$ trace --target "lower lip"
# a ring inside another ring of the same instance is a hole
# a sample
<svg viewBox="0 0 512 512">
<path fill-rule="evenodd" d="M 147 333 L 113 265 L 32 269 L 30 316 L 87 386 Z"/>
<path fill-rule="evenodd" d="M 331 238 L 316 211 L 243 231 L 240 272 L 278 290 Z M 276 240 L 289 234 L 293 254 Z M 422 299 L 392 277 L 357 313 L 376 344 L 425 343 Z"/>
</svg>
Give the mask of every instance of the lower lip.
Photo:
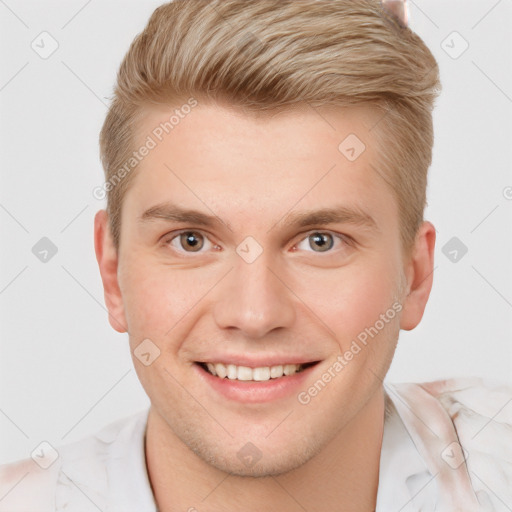
<svg viewBox="0 0 512 512">
<path fill-rule="evenodd" d="M 266 381 L 245 381 L 233 380 L 226 378 L 221 378 L 214 376 L 204 369 L 198 363 L 194 365 L 201 378 L 216 391 L 220 394 L 229 399 L 244 403 L 261 403 L 273 401 L 287 397 L 293 394 L 298 394 L 303 387 L 305 381 L 318 363 L 300 372 L 291 375 L 273 379 Z"/>
</svg>

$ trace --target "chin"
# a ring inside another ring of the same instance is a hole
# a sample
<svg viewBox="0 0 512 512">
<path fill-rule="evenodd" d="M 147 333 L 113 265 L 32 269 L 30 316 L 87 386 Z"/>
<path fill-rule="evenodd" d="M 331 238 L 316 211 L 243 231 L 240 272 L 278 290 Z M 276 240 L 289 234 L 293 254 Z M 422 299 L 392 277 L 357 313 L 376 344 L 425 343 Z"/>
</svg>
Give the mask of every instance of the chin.
<svg viewBox="0 0 512 512">
<path fill-rule="evenodd" d="M 280 444 L 278 449 L 264 447 L 260 450 L 255 444 L 248 442 L 239 449 L 230 447 L 231 455 L 226 454 L 227 448 L 221 452 L 217 446 L 193 446 L 189 444 L 189 448 L 203 461 L 219 470 L 234 476 L 257 478 L 274 477 L 288 473 L 304 465 L 316 455 L 322 448 L 314 446 L 306 446 L 302 443 L 284 445 Z M 261 441 L 260 445 L 265 444 Z"/>
</svg>

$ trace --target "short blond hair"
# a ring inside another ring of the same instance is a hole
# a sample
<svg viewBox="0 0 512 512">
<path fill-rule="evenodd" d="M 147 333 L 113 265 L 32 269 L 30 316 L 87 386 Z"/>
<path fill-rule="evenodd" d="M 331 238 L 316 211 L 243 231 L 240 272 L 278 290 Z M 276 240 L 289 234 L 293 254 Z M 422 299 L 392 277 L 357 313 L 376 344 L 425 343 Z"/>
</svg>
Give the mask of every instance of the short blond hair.
<svg viewBox="0 0 512 512">
<path fill-rule="evenodd" d="M 156 8 L 143 32 L 134 39 L 119 69 L 113 98 L 100 135 L 100 153 L 107 183 L 112 180 L 134 150 L 145 108 L 151 105 L 175 105 L 191 97 L 214 101 L 224 100 L 253 114 L 283 110 L 305 102 L 313 106 L 347 106 L 369 104 L 383 112 L 374 132 L 380 149 L 378 169 L 393 191 L 399 210 L 402 244 L 407 251 L 412 246 L 426 206 L 427 173 L 432 159 L 433 135 L 432 109 L 440 87 L 438 64 L 432 54 L 418 35 L 400 23 L 375 0 L 175 0 Z M 107 198 L 109 224 L 115 245 L 119 250 L 121 209 L 124 196 L 134 176 L 133 171 L 109 188 Z"/>
</svg>

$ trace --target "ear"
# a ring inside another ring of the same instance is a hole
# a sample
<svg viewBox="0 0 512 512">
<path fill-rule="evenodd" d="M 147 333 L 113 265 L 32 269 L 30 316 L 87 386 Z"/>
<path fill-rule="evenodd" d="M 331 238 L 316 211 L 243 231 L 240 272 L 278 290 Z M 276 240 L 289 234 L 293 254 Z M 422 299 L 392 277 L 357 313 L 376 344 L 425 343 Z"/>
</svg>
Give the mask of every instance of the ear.
<svg viewBox="0 0 512 512">
<path fill-rule="evenodd" d="M 108 223 L 108 215 L 105 210 L 101 210 L 96 213 L 94 224 L 94 237 L 96 257 L 98 263 L 104 290 L 104 296 L 109 315 L 109 321 L 112 327 L 118 332 L 122 333 L 127 332 L 127 324 L 124 312 L 124 307 L 118 280 L 117 272 L 118 266 L 118 253 L 113 242 Z"/>
<path fill-rule="evenodd" d="M 403 302 L 403 308 L 401 317 L 400 328 L 406 330 L 412 330 L 418 325 L 422 317 L 431 291 L 433 280 L 434 250 L 435 246 L 436 234 L 435 228 L 432 223 L 425 221 L 421 225 L 416 236 L 415 243 L 405 267 L 405 273 L 407 280 L 407 294 Z"/>
<path fill-rule="evenodd" d="M 394 17 L 401 27 L 408 27 L 408 11 L 407 0 L 381 0 L 382 8 Z"/>
</svg>

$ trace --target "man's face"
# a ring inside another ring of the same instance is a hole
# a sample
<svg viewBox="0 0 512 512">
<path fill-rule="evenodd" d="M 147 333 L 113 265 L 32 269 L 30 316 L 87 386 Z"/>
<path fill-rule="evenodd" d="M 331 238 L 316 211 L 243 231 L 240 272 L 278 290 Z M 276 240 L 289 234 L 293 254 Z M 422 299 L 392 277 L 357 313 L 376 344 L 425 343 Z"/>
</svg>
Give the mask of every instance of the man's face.
<svg viewBox="0 0 512 512">
<path fill-rule="evenodd" d="M 134 356 L 135 368 L 162 426 L 205 461 L 227 472 L 249 475 L 277 474 L 300 466 L 327 445 L 374 397 L 391 362 L 399 332 L 404 270 L 396 201 L 391 191 L 371 165 L 379 169 L 379 160 L 372 130 L 380 115 L 366 107 L 334 110 L 305 108 L 259 119 L 220 106 L 199 104 L 140 163 L 123 203 L 118 275 L 121 304 L 116 314 L 128 328 L 132 353 L 145 340 L 146 361 L 161 353 L 148 367 Z M 171 109 L 150 110 L 139 133 L 142 140 L 170 115 Z M 300 224 L 296 216 L 324 209 L 345 209 L 339 220 L 317 218 L 310 224 Z M 195 210 L 210 218 L 209 226 L 194 219 L 180 221 L 171 214 L 177 210 Z M 301 372 L 283 375 L 278 366 L 308 364 Z M 215 377 L 205 368 L 222 362 Z M 367 146 L 363 152 L 353 136 L 339 146 L 352 133 Z M 223 371 L 246 380 L 221 378 Z M 257 464 L 248 463 L 247 455 L 260 458 Z"/>
</svg>

